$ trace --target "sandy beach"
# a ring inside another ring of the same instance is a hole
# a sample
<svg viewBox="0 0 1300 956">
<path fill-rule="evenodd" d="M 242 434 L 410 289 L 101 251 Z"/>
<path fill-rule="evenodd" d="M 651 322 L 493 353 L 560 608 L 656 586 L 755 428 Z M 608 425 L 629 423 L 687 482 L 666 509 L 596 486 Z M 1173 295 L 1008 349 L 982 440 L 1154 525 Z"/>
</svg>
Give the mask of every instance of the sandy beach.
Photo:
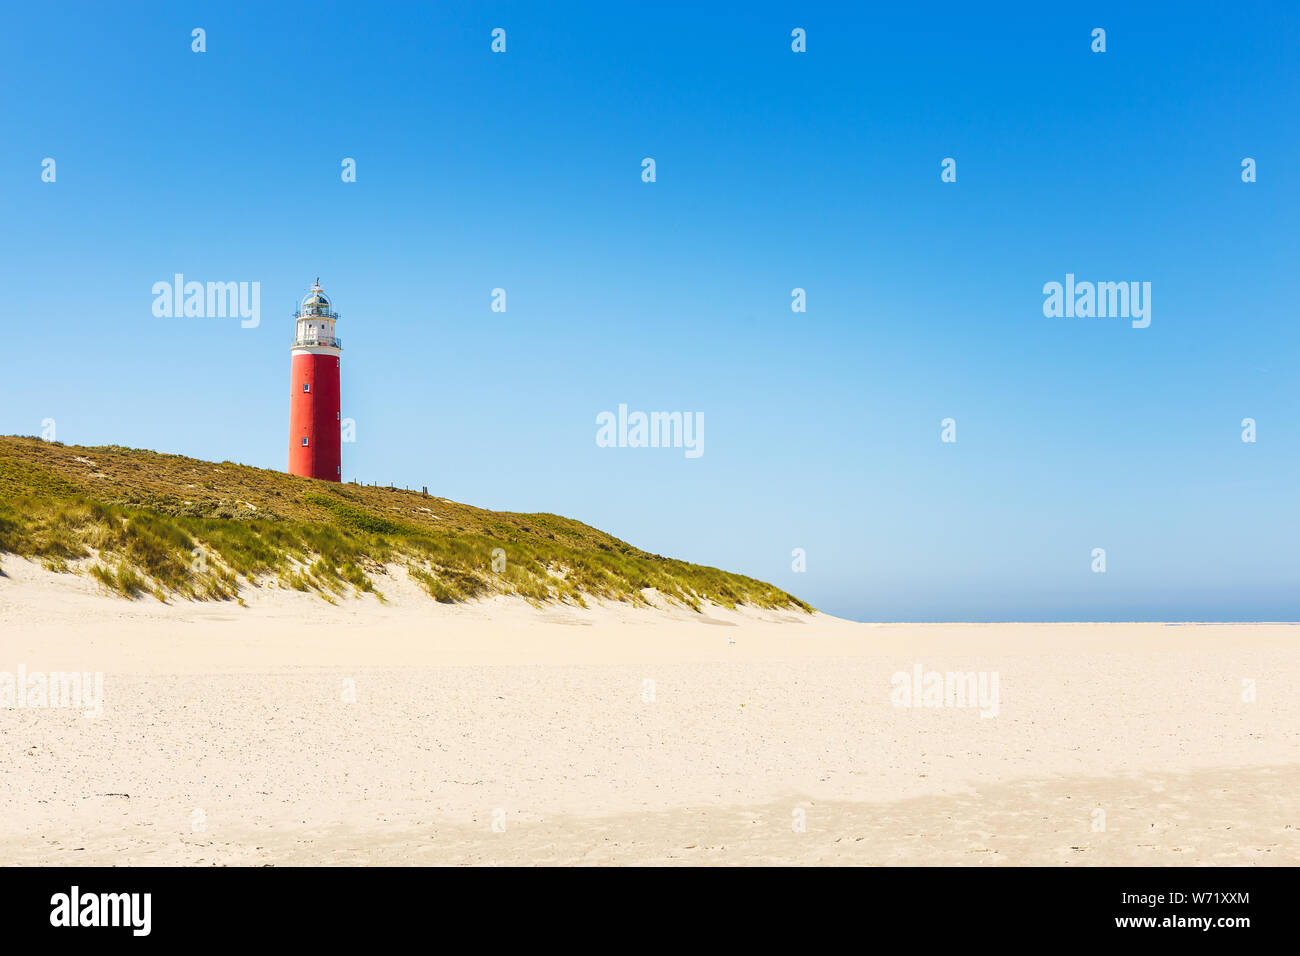
<svg viewBox="0 0 1300 956">
<path fill-rule="evenodd" d="M 535 606 L 507 597 L 454 606 L 435 604 L 399 573 L 377 580 L 386 604 L 371 596 L 327 602 L 309 594 L 271 589 L 245 592 L 246 605 L 111 598 L 90 581 L 5 554 L 0 582 L 0 673 L 103 673 L 97 717 L 72 706 L 0 707 L 0 862 L 13 865 L 627 864 L 1294 865 L 1300 856 L 1300 629 L 1286 625 L 1023 624 L 868 625 L 794 612 Z M 917 672 L 973 675 L 996 700 L 943 697 L 938 706 L 901 706 Z"/>
</svg>

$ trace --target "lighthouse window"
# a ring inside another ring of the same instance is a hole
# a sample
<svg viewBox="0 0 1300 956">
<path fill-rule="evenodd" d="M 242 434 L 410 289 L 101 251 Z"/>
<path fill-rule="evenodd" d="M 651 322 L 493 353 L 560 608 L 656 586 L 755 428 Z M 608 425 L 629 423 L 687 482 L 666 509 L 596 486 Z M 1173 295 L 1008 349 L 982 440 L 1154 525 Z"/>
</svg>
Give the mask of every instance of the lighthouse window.
<svg viewBox="0 0 1300 956">
<path fill-rule="evenodd" d="M 302 447 L 307 447 L 309 443 L 309 438 L 304 436 L 301 441 Z"/>
<path fill-rule="evenodd" d="M 303 388 L 304 393 L 310 392 L 310 383 L 304 383 Z"/>
</svg>

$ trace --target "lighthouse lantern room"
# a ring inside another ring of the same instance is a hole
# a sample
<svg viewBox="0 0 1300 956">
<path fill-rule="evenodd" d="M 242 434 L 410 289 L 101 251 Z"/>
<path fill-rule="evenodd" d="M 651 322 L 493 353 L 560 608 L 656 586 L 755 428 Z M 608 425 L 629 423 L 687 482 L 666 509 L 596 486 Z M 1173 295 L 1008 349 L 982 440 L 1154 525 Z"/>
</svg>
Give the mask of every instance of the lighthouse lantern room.
<svg viewBox="0 0 1300 956">
<path fill-rule="evenodd" d="M 318 278 L 295 315 L 296 331 L 291 346 L 291 427 L 288 470 L 291 474 L 341 482 L 341 428 L 340 373 L 342 343 L 334 332 L 338 316 L 320 287 Z"/>
</svg>

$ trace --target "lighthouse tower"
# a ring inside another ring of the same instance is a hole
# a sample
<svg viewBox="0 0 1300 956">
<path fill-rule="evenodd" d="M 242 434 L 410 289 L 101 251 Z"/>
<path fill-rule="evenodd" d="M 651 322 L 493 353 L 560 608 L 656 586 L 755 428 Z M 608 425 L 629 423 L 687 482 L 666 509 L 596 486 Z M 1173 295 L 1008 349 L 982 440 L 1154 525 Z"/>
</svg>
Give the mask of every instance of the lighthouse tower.
<svg viewBox="0 0 1300 956">
<path fill-rule="evenodd" d="M 291 348 L 291 384 L 289 474 L 341 482 L 341 430 L 340 371 L 341 341 L 335 334 L 335 324 L 338 318 L 317 280 L 295 315 L 296 329 Z"/>
</svg>

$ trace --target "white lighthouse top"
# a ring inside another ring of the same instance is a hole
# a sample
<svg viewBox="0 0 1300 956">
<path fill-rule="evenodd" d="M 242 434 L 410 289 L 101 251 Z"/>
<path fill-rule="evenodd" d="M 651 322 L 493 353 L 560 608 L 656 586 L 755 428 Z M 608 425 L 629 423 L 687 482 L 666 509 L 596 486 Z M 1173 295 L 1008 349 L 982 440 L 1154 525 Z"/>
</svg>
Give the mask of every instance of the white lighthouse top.
<svg viewBox="0 0 1300 956">
<path fill-rule="evenodd" d="M 319 277 L 315 283 L 310 291 L 303 299 L 301 303 L 301 313 L 309 315 L 329 315 L 331 303 L 319 285 Z"/>
<path fill-rule="evenodd" d="M 335 334 L 335 323 L 339 315 L 332 310 L 332 304 L 321 288 L 318 277 L 311 290 L 302 300 L 299 308 L 295 315 L 297 326 L 292 344 L 294 349 L 318 353 L 327 351 L 334 354 L 341 350 L 342 342 Z"/>
</svg>

